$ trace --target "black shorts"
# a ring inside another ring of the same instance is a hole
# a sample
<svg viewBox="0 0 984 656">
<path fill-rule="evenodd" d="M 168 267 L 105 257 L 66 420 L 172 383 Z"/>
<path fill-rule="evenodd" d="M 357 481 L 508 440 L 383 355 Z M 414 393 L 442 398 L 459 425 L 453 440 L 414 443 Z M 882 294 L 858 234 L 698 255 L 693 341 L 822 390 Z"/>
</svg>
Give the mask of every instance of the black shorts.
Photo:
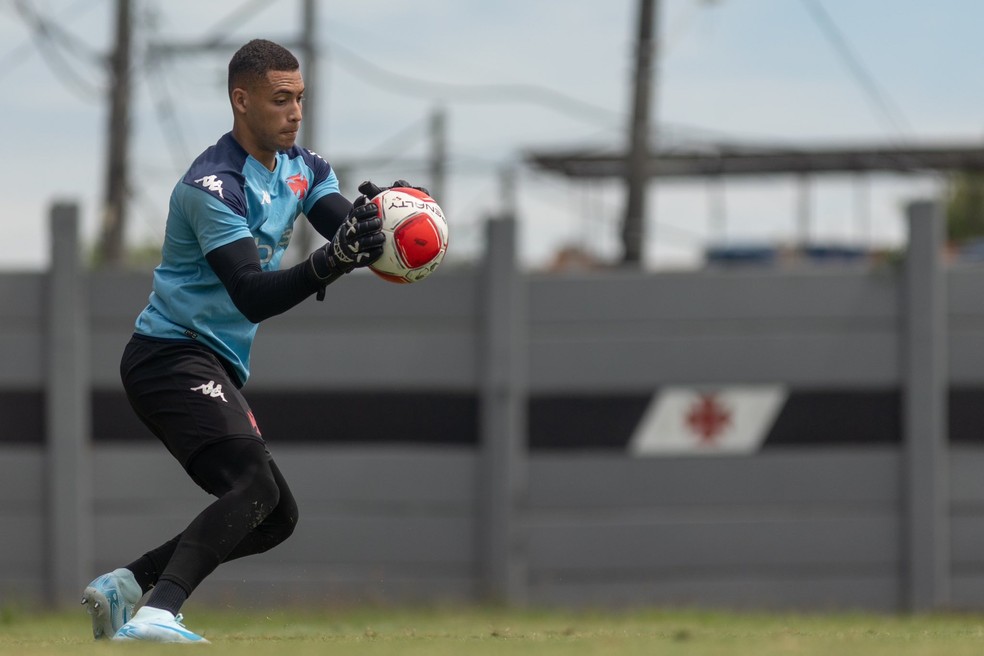
<svg viewBox="0 0 984 656">
<path fill-rule="evenodd" d="M 259 428 L 247 403 L 239 390 L 238 378 L 212 350 L 193 342 L 177 341 L 160 341 L 134 335 L 125 348 L 120 365 L 121 377 L 128 400 L 139 418 L 161 441 L 186 470 L 192 459 L 205 447 L 224 440 L 247 438 L 263 442 Z"/>
</svg>

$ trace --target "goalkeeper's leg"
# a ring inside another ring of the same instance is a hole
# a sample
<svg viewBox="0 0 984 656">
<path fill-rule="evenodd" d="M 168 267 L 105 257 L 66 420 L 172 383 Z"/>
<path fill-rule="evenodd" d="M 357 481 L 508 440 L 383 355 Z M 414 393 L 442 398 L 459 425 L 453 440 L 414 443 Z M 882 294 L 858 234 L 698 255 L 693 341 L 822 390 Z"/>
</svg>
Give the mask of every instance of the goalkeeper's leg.
<svg viewBox="0 0 984 656">
<path fill-rule="evenodd" d="M 197 585 L 222 562 L 269 550 L 291 535 L 297 520 L 297 507 L 286 481 L 262 443 L 252 439 L 231 439 L 209 446 L 190 462 L 189 473 L 204 489 L 217 497 L 182 533 L 124 567 L 98 577 L 84 589 L 82 603 L 91 617 L 94 638 L 111 638 L 133 617 L 142 594 L 151 592 L 143 604 L 178 615 L 181 606 Z"/>
<path fill-rule="evenodd" d="M 187 595 L 221 563 L 269 550 L 286 539 L 292 534 L 298 518 L 297 504 L 285 479 L 263 444 L 252 439 L 232 439 L 209 446 L 189 463 L 188 472 L 204 489 L 217 497 L 182 533 L 128 565 L 143 589 L 148 589 L 162 581 L 178 586 Z M 156 607 L 164 606 L 176 614 L 183 599 L 174 607 L 153 591 L 145 604 Z"/>
<path fill-rule="evenodd" d="M 189 464 L 189 474 L 204 488 L 219 498 L 198 515 L 181 534 L 127 566 L 126 571 L 133 571 L 142 588 L 152 588 L 144 606 L 129 623 L 123 625 L 113 637 L 118 640 L 140 640 L 170 642 L 200 642 L 202 637 L 187 630 L 181 622 L 180 608 L 191 593 L 220 563 L 270 549 L 291 535 L 297 520 L 297 506 L 284 478 L 262 443 L 252 439 L 232 439 L 209 446 Z"/>
</svg>

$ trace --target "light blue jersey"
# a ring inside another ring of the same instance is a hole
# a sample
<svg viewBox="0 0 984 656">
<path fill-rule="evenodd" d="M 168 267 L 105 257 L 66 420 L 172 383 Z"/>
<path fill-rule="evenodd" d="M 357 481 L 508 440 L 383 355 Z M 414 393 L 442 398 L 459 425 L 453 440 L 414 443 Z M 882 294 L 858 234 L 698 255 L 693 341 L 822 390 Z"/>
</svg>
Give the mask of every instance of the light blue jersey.
<svg viewBox="0 0 984 656">
<path fill-rule="evenodd" d="M 250 352 L 257 325 L 251 322 L 236 308 L 227 291 L 206 260 L 206 253 L 247 236 L 255 240 L 263 270 L 276 270 L 290 241 L 295 220 L 301 212 L 307 213 L 319 198 L 339 191 L 337 178 L 329 163 L 313 152 L 296 146 L 277 154 L 275 168 L 272 172 L 252 157 L 228 133 L 197 158 L 172 192 L 166 225 L 161 264 L 155 269 L 149 303 L 136 320 L 136 333 L 155 339 L 196 341 L 212 349 L 235 368 L 242 384 L 248 379 Z"/>
</svg>

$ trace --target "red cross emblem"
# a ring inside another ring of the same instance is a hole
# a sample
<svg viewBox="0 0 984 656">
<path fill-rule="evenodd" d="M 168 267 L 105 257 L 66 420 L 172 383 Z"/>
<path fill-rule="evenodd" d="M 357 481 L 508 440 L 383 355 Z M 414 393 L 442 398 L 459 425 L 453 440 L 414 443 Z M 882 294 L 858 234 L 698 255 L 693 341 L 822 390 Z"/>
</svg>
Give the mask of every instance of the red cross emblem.
<svg viewBox="0 0 984 656">
<path fill-rule="evenodd" d="M 697 436 L 701 443 L 713 443 L 731 423 L 731 410 L 722 404 L 714 393 L 700 394 L 695 404 L 691 407 L 686 416 L 686 422 L 689 427 Z"/>
</svg>

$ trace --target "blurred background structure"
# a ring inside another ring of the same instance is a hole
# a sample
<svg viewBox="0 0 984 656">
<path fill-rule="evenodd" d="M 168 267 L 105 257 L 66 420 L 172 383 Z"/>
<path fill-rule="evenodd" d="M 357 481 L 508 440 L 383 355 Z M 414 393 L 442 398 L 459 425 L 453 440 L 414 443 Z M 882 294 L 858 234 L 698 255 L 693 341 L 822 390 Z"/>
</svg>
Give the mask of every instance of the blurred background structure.
<svg viewBox="0 0 984 656">
<path fill-rule="evenodd" d="M 749 2 L 742 0 L 620 0 L 606 5 L 582 1 L 560 11 L 549 1 L 503 3 L 487 9 L 438 0 L 411 7 L 305 0 L 243 1 L 205 11 L 187 0 L 8 0 L 0 5 L 2 81 L 13 91 L 4 101 L 8 147 L 21 156 L 5 170 L 5 205 L 13 220 L 0 269 L 43 269 L 48 254 L 41 220 L 52 197 L 80 201 L 83 244 L 93 263 L 123 260 L 127 266 L 151 267 L 159 247 L 169 191 L 191 159 L 230 127 L 224 68 L 232 51 L 247 39 L 262 35 L 292 46 L 302 61 L 309 89 L 303 141 L 333 162 L 349 195 L 361 179 L 411 178 L 431 186 L 456 223 L 451 263 L 470 265 L 483 251 L 481 226 L 490 216 L 519 215 L 522 266 L 541 270 L 576 261 L 606 266 L 628 261 L 646 269 L 693 269 L 705 264 L 707 250 L 767 248 L 785 254 L 814 245 L 880 253 L 900 249 L 905 239 L 903 208 L 910 201 L 955 193 L 952 163 L 905 158 L 899 152 L 977 151 L 981 144 L 982 85 L 965 73 L 983 58 L 972 30 L 984 9 L 969 0 L 945 0 L 938 4 L 873 2 L 861 5 L 815 0 Z M 755 153 L 801 155 L 799 164 L 736 175 L 705 168 L 693 175 L 664 176 L 655 161 L 675 156 L 713 158 Z M 558 175 L 557 156 L 630 162 L 626 169 Z M 817 168 L 802 163 L 832 151 L 857 157 Z M 59 163 L 60 176 L 49 174 L 53 155 Z M 881 162 L 867 161 L 871 151 L 881 153 Z"/>
<path fill-rule="evenodd" d="M 185 516 L 207 502 L 131 415 L 115 370 L 157 262 L 169 191 L 193 157 L 230 128 L 224 68 L 235 47 L 258 35 L 290 45 L 301 58 L 308 91 L 303 140 L 332 161 L 349 195 L 361 179 L 408 179 L 429 186 L 451 218 L 451 251 L 439 272 L 420 285 L 396 287 L 359 272 L 334 289 L 351 314 L 329 317 L 313 302 L 267 322 L 258 341 L 248 397 L 302 503 L 302 524 L 290 543 L 253 561 L 222 567 L 198 598 L 307 603 L 495 600 L 518 604 L 666 604 L 907 610 L 984 607 L 984 489 L 979 483 L 984 400 L 984 268 L 984 154 L 979 117 L 984 85 L 971 77 L 984 5 L 966 0 L 930 3 L 707 0 L 623 0 L 607 3 L 504 0 L 491 6 L 436 0 L 380 8 L 378 3 L 246 0 L 217 12 L 183 0 L 9 0 L 0 14 L 8 148 L 4 210 L 8 241 L 0 265 L 0 521 L 0 600 L 65 604 L 90 577 L 180 528 Z M 381 357 L 360 381 L 334 380 L 330 364 L 347 355 L 339 337 L 354 334 Z M 370 409 L 381 421 L 367 430 L 346 408 Z M 350 429 L 328 434 L 319 418 L 327 411 Z"/>
<path fill-rule="evenodd" d="M 396 286 L 359 271 L 331 290 L 343 313 L 327 317 L 319 303 L 306 303 L 266 322 L 255 347 L 247 399 L 302 508 L 294 538 L 274 551 L 222 566 L 196 593 L 196 601 L 283 604 L 499 602 L 590 606 L 660 604 L 765 608 L 855 608 L 897 610 L 984 607 L 984 488 L 980 484 L 984 395 L 984 268 L 944 268 L 942 211 L 936 203 L 918 203 L 909 208 L 910 246 L 899 266 L 671 273 L 614 270 L 562 275 L 523 273 L 518 266 L 516 221 L 490 221 L 481 267 L 440 270 L 421 284 Z M 133 416 L 118 382 L 118 357 L 150 285 L 147 272 L 84 271 L 75 206 L 60 204 L 52 209 L 53 267 L 50 272 L 0 275 L 0 417 L 0 600 L 58 605 L 77 602 L 78 587 L 182 527 L 208 500 Z M 345 367 L 354 353 L 377 353 L 374 367 Z"/>
</svg>

